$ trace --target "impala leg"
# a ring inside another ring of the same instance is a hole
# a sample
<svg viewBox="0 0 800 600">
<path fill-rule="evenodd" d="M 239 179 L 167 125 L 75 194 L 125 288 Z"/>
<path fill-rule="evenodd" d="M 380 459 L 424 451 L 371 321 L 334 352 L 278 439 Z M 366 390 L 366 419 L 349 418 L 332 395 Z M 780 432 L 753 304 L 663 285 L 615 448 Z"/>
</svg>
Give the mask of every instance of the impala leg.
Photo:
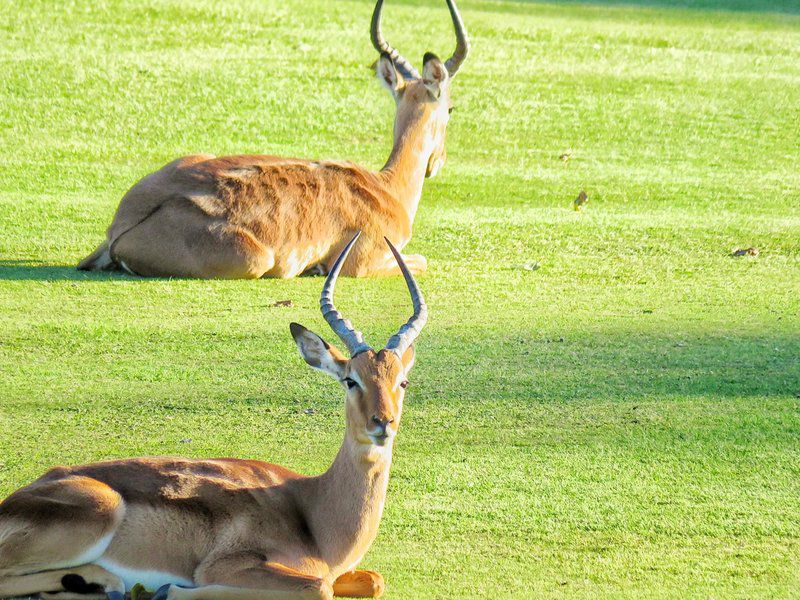
<svg viewBox="0 0 800 600">
<path fill-rule="evenodd" d="M 236 226 L 212 227 L 213 223 L 192 204 L 184 200 L 171 200 L 152 216 L 142 221 L 118 237 L 113 243 L 113 255 L 115 260 L 134 273 L 143 276 L 175 276 L 229 279 L 252 279 L 261 277 L 273 268 L 275 262 L 274 253 L 260 243 L 250 231 Z"/>
<path fill-rule="evenodd" d="M 93 598 L 110 598 L 114 600 L 122 600 L 125 590 L 124 585 L 120 578 L 99 566 L 93 565 L 84 565 L 76 567 L 47 571 L 25 575 L 19 575 L 0 579 L 0 598 L 6 598 L 46 592 L 54 592 L 49 596 L 43 594 L 42 598 L 46 597 L 62 599 L 71 598 L 77 596 L 86 600 Z"/>
<path fill-rule="evenodd" d="M 332 594 L 325 596 L 313 591 L 268 589 L 256 589 L 217 585 L 211 585 L 198 588 L 181 588 L 172 586 L 167 590 L 152 597 L 151 600 L 318 600 L 323 599 L 327 600 L 333 598 Z"/>
<path fill-rule="evenodd" d="M 423 274 L 427 271 L 427 260 L 423 255 L 417 254 L 412 254 L 408 255 L 402 255 L 405 262 L 412 274 L 416 275 Z M 396 267 L 397 272 L 399 273 L 399 267 Z M 393 256 L 391 260 L 394 260 Z M 394 265 L 396 266 L 396 260 Z"/>
<path fill-rule="evenodd" d="M 184 588 L 173 586 L 162 588 L 151 600 L 330 600 L 333 596 L 332 586 L 325 579 L 307 575 L 278 563 L 264 562 L 255 556 L 247 555 L 238 555 L 215 560 L 209 564 L 200 566 L 196 574 L 196 579 L 201 586 L 196 588 Z"/>
<path fill-rule="evenodd" d="M 377 598 L 381 597 L 385 589 L 385 585 L 383 577 L 378 573 L 374 571 L 364 570 L 355 570 L 343 574 L 334 582 L 333 587 L 334 596 L 345 597 Z"/>
<path fill-rule="evenodd" d="M 391 253 L 387 253 L 382 256 L 380 260 L 372 264 L 368 267 L 357 273 L 345 273 L 348 265 L 343 266 L 343 273 L 352 276 L 368 276 L 375 277 L 400 275 L 401 271 L 394 257 Z M 424 256 L 417 254 L 402 255 L 402 257 L 412 275 L 417 275 L 425 273 L 427 269 L 427 261 Z"/>
</svg>

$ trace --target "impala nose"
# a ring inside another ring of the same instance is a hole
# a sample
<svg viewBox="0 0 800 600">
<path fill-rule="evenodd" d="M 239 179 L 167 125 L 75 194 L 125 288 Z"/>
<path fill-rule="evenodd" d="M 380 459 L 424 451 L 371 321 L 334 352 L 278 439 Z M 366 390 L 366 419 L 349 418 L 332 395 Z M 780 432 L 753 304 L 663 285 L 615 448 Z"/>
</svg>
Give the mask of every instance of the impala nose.
<svg viewBox="0 0 800 600">
<path fill-rule="evenodd" d="M 370 434 L 376 437 L 383 438 L 387 437 L 387 426 L 395 420 L 391 418 L 387 419 L 382 419 L 376 415 L 373 415 L 371 419 L 373 424 L 379 429 L 373 430 Z"/>
</svg>

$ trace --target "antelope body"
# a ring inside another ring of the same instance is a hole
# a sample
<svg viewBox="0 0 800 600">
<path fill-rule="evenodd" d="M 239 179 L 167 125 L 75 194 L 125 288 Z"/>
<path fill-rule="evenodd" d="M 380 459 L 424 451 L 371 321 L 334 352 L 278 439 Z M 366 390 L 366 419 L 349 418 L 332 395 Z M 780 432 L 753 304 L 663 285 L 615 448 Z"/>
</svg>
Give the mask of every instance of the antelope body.
<svg viewBox="0 0 800 600">
<path fill-rule="evenodd" d="M 348 162 L 322 162 L 252 155 L 217 158 L 210 155 L 195 155 L 179 159 L 140 180 L 123 198 L 107 233 L 107 239 L 77 267 L 84 270 L 123 270 L 143 276 L 176 276 L 210 278 L 292 277 L 307 272 L 325 273 L 356 230 L 365 232 L 343 274 L 354 276 L 377 276 L 397 273 L 397 266 L 381 240 L 386 234 L 402 249 L 410 239 L 425 176 L 434 176 L 445 160 L 445 133 L 451 107 L 449 85 L 468 52 L 468 38 L 454 0 L 447 0 L 456 33 L 457 47 L 453 56 L 444 63 L 432 54 L 425 54 L 422 76 L 382 37 L 381 28 L 382 0 L 377 0 L 370 33 L 373 44 L 381 54 L 377 67 L 379 79 L 396 100 L 393 150 L 384 168 L 377 173 Z M 418 254 L 404 257 L 413 274 L 426 270 L 426 259 Z"/>
<path fill-rule="evenodd" d="M 220 459 L 145 458 L 96 463 L 77 467 L 58 467 L 0 502 L 0 598 L 48 591 L 43 597 L 120 599 L 138 581 L 157 591 L 154 600 L 210 600 L 327 599 L 333 595 L 380 596 L 384 586 L 379 573 L 354 570 L 377 534 L 386 493 L 394 437 L 400 422 L 406 377 L 414 362 L 413 343 L 428 316 L 425 303 L 410 271 L 391 244 L 412 296 L 414 316 L 376 353 L 336 310 L 333 303 L 334 284 L 357 234 L 334 263 L 323 290 L 321 305 L 326 319 L 351 352 L 351 359 L 313 333 L 293 323 L 290 330 L 307 364 L 334 376 L 346 390 L 346 434 L 332 466 L 321 476 L 305 477 L 279 466 L 254 460 Z"/>
</svg>

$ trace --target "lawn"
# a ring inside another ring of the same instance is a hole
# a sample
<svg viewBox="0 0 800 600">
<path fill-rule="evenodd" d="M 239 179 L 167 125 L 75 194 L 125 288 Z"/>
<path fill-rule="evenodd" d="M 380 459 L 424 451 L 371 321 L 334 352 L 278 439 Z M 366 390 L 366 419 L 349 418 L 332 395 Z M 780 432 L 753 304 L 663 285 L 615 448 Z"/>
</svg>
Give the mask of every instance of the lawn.
<svg viewBox="0 0 800 600">
<path fill-rule="evenodd" d="M 430 271 L 419 280 L 429 302 L 430 321 L 419 342 L 380 533 L 363 564 L 385 574 L 388 598 L 677 597 L 789 597 L 800 590 L 800 9 L 795 1 L 704 0 L 672 9 L 667 1 L 551 4 L 461 0 L 474 50 L 454 83 L 447 166 L 425 189 L 409 251 L 427 255 Z M 98 245 L 122 195 L 135 180 L 181 154 L 257 152 L 313 158 L 346 158 L 379 169 L 391 147 L 392 102 L 367 69 L 376 57 L 367 37 L 372 1 L 282 0 L 78 2 L 35 1 L 3 5 L 0 27 L 0 498 L 52 465 L 145 454 L 255 457 L 313 474 L 328 467 L 344 432 L 340 386 L 304 365 L 288 332 L 295 320 L 331 339 L 317 306 L 321 279 L 238 281 L 153 280 L 75 272 L 73 265 Z M 338 304 L 376 345 L 387 339 L 411 313 L 404 284 L 396 279 L 341 281 Z M 454 43 L 444 2 L 389 0 L 385 13 L 386 36 L 417 64 L 427 49 L 448 57 Z M 731 250 L 753 246 L 760 256 L 731 257 Z M 578 213 L 571 204 L 582 189 L 590 199 Z"/>
</svg>

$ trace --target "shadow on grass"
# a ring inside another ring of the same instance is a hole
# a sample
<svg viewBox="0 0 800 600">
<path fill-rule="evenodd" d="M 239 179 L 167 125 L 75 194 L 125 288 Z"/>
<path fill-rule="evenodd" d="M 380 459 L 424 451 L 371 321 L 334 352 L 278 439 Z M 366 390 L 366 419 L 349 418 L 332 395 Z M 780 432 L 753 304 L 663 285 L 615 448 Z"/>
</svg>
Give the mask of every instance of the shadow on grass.
<svg viewBox="0 0 800 600">
<path fill-rule="evenodd" d="M 49 265 L 27 260 L 0 260 L 0 281 L 11 281 L 15 280 L 24 281 L 112 281 L 116 280 L 139 281 L 146 280 L 150 281 L 183 279 L 189 281 L 203 281 L 203 279 L 188 277 L 144 277 L 133 275 L 120 271 L 94 272 L 90 271 L 80 271 L 74 266 Z M 297 277 L 305 279 L 317 279 L 322 280 L 323 276 L 315 272 L 306 272 Z"/>
<path fill-rule="evenodd" d="M 120 272 L 90 272 L 77 270 L 75 266 L 49 265 L 26 260 L 0 260 L 0 281 L 61 281 L 65 280 L 76 281 L 90 281 L 124 279 L 132 278 Z"/>
<path fill-rule="evenodd" d="M 785 331 L 767 330 L 759 334 L 724 332 L 684 332 L 677 323 L 674 332 L 640 330 L 634 331 L 611 329 L 598 333 L 563 331 L 544 336 L 539 332 L 519 332 L 515 335 L 498 336 L 496 332 L 477 333 L 473 331 L 467 338 L 492 339 L 491 352 L 476 354 L 462 336 L 426 341 L 429 347 L 424 368 L 438 374 L 428 392 L 433 397 L 458 398 L 466 402 L 481 402 L 488 398 L 512 401 L 593 400 L 602 399 L 625 400 L 677 397 L 691 398 L 800 397 L 800 335 Z"/>
</svg>

